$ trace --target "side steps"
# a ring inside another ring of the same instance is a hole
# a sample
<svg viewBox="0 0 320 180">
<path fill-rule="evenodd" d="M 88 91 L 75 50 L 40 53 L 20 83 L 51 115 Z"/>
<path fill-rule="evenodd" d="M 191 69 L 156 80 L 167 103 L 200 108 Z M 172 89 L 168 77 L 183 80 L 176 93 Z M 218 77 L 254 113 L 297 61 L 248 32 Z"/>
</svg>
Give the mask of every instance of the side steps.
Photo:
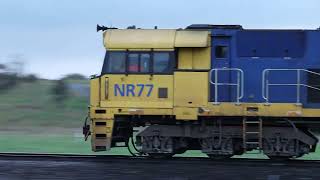
<svg viewBox="0 0 320 180">
<path fill-rule="evenodd" d="M 243 130 L 242 134 L 243 140 L 243 145 L 244 153 L 246 153 L 248 149 L 257 148 L 259 151 L 260 154 L 263 148 L 262 146 L 263 126 L 263 121 L 261 118 L 252 120 L 250 120 L 245 117 L 243 119 Z"/>
<path fill-rule="evenodd" d="M 92 150 L 96 152 L 101 151 L 105 151 L 110 149 L 111 147 L 112 136 L 113 132 L 114 120 L 112 119 L 93 119 L 92 122 L 92 133 L 91 140 Z"/>
</svg>

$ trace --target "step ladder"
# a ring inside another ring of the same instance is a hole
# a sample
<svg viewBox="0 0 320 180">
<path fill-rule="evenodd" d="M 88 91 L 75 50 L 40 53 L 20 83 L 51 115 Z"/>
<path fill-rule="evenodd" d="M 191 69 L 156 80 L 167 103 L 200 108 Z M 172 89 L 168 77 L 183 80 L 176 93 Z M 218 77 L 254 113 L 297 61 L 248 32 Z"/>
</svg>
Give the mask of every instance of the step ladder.
<svg viewBox="0 0 320 180">
<path fill-rule="evenodd" d="M 257 147 L 259 151 L 260 154 L 263 148 L 262 145 L 263 125 L 263 122 L 261 118 L 258 119 L 250 120 L 245 117 L 243 119 L 243 145 L 244 153 L 247 151 L 248 147 L 253 145 Z"/>
</svg>

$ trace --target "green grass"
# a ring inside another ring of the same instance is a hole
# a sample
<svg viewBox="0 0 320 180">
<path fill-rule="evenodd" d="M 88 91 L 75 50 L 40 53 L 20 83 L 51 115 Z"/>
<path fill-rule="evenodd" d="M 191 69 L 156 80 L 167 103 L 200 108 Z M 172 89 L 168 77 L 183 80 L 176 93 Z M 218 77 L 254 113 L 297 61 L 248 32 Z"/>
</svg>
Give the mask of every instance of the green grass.
<svg viewBox="0 0 320 180">
<path fill-rule="evenodd" d="M 52 152 L 61 153 L 65 152 L 76 153 L 87 153 L 91 152 L 90 147 L 90 143 L 82 141 L 79 137 L 74 137 L 75 132 L 76 130 L 81 131 L 83 121 L 87 114 L 88 98 L 79 96 L 71 96 L 66 100 L 64 108 L 62 108 L 56 104 L 51 93 L 51 90 L 55 82 L 46 80 L 40 80 L 34 83 L 21 83 L 14 88 L 0 94 L 0 151 L 5 152 Z M 88 83 L 87 81 L 77 82 L 78 83 Z"/>
<path fill-rule="evenodd" d="M 66 100 L 64 108 L 59 107 L 53 100 L 53 96 L 50 92 L 55 82 L 47 80 L 40 80 L 34 83 L 21 83 L 16 87 L 0 94 L 0 152 L 22 152 L 45 153 L 66 153 L 89 154 L 94 154 L 91 150 L 90 140 L 85 142 L 82 135 L 82 127 L 84 120 L 87 115 L 88 98 L 79 96 L 71 96 Z M 129 155 L 127 148 L 116 148 L 109 152 L 103 152 L 97 154 L 110 154 Z M 67 82 L 86 84 L 87 81 L 74 81 Z"/>
<path fill-rule="evenodd" d="M 51 81 L 42 80 L 35 83 L 23 83 L 12 89 L 4 93 L 0 94 L 0 122 L 1 124 L 0 129 L 4 129 L 7 127 L 15 128 L 30 127 L 43 127 L 50 128 L 54 126 L 57 127 L 68 127 L 72 128 L 81 126 L 83 120 L 87 113 L 88 98 L 73 96 L 68 98 L 65 103 L 65 108 L 60 107 L 53 101 L 53 97 L 50 92 L 50 91 L 55 82 Z"/>
<path fill-rule="evenodd" d="M 43 133 L 39 134 L 35 134 L 29 133 L 27 134 L 19 132 L 18 133 L 6 132 L 7 133 L 2 132 L 0 135 L 0 152 L 17 152 L 40 153 L 58 153 L 81 154 L 95 154 L 91 150 L 90 141 L 84 141 L 82 137 L 71 133 L 45 134 Z M 109 154 L 128 155 L 128 150 L 123 148 L 121 149 L 115 149 L 110 152 L 103 152 L 97 154 Z"/>
<path fill-rule="evenodd" d="M 50 153 L 94 154 L 130 155 L 127 148 L 115 148 L 107 152 L 93 153 L 91 150 L 90 140 L 84 142 L 82 135 L 82 124 L 87 113 L 88 97 L 72 96 L 66 100 L 64 108 L 57 106 L 53 99 L 50 91 L 55 81 L 41 80 L 34 83 L 22 83 L 12 90 L 0 94 L 0 152 L 15 152 Z M 201 157 L 207 156 L 198 151 L 187 151 L 186 153 L 176 156 Z M 246 154 L 241 156 L 233 156 L 237 158 L 268 158 L 260 154 Z M 312 153 L 303 157 L 302 159 L 320 159 L 320 148 L 316 153 Z M 75 83 L 89 83 L 86 81 L 78 81 Z"/>
</svg>

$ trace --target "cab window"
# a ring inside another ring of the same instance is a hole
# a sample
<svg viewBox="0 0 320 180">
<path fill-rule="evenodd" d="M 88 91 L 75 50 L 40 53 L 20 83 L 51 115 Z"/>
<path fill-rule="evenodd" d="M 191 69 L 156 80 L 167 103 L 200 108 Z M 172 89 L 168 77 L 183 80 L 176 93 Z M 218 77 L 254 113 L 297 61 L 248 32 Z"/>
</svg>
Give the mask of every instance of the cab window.
<svg viewBox="0 0 320 180">
<path fill-rule="evenodd" d="M 228 58 L 228 53 L 229 49 L 228 46 L 216 46 L 215 49 L 215 57 L 218 59 L 223 59 Z"/>
<path fill-rule="evenodd" d="M 146 53 L 144 53 L 140 55 L 140 72 L 145 73 L 151 72 L 150 71 L 150 63 L 151 59 L 150 54 Z"/>
<path fill-rule="evenodd" d="M 151 62 L 150 54 L 146 53 L 129 53 L 128 56 L 128 72 L 131 73 L 149 73 L 150 71 L 150 60 Z"/>
<path fill-rule="evenodd" d="M 136 52 L 114 51 L 110 51 L 106 53 L 104 64 L 102 70 L 102 74 L 110 73 L 113 74 L 146 74 L 150 73 L 157 74 L 168 74 L 172 73 L 173 69 L 174 59 L 174 52 Z"/>
<path fill-rule="evenodd" d="M 139 54 L 135 54 L 131 53 L 128 56 L 128 72 L 130 73 L 139 72 Z"/>
<path fill-rule="evenodd" d="M 126 63 L 125 65 L 126 59 L 126 53 L 124 52 L 112 52 L 108 53 L 108 61 L 107 72 L 112 73 L 125 73 L 126 69 Z"/>
<path fill-rule="evenodd" d="M 172 71 L 170 60 L 170 54 L 167 52 L 155 52 L 153 58 L 153 72 L 156 73 L 168 73 Z"/>
</svg>

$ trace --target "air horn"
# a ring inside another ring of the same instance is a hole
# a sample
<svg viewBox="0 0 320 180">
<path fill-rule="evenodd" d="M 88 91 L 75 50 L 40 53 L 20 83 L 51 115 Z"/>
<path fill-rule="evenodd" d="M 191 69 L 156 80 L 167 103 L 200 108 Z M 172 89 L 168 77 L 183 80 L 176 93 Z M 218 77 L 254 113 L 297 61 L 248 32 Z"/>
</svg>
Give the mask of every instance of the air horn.
<svg viewBox="0 0 320 180">
<path fill-rule="evenodd" d="M 97 24 L 97 32 L 101 31 L 105 31 L 109 29 L 116 29 L 118 28 L 111 27 L 99 26 L 101 25 Z"/>
</svg>

